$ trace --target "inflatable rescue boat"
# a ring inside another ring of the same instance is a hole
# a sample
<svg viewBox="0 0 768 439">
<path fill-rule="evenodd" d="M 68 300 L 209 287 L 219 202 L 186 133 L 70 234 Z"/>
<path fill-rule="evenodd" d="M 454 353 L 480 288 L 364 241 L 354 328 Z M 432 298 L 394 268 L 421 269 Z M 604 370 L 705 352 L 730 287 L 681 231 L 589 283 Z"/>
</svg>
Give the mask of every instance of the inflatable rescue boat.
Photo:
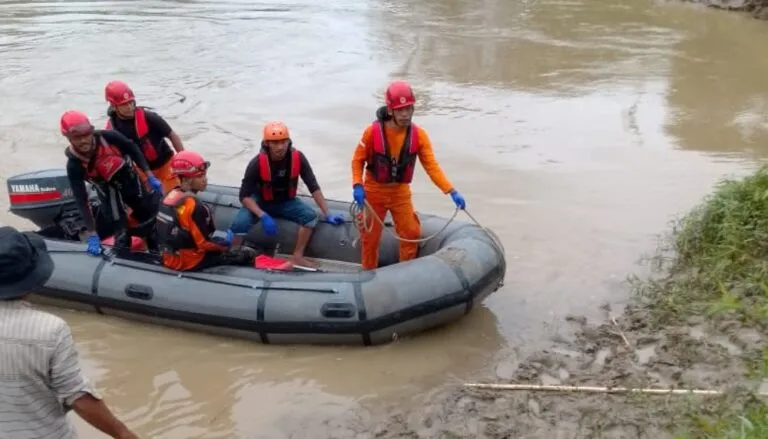
<svg viewBox="0 0 768 439">
<path fill-rule="evenodd" d="M 285 271 L 277 264 L 265 269 L 229 266 L 217 267 L 198 272 L 177 272 L 161 266 L 158 255 L 140 251 L 106 252 L 97 258 L 86 253 L 86 244 L 78 238 L 84 228 L 64 169 L 50 169 L 16 175 L 7 180 L 11 212 L 34 223 L 39 228 L 35 232 L 44 238 L 55 264 L 55 271 L 42 290 L 36 292 L 45 302 L 174 326 L 255 339 L 264 343 L 337 344 L 376 345 L 458 320 L 503 283 L 506 267 L 504 251 L 495 235 L 473 223 L 421 214 L 422 236 L 440 233 L 420 245 L 419 258 L 398 264 L 398 241 L 390 232 L 384 230 L 380 250 L 380 268 L 368 271 L 359 270 L 360 250 L 355 244 L 359 235 L 354 222 L 349 220 L 341 226 L 319 223 L 306 250 L 306 256 L 321 261 L 321 269 L 314 271 L 295 269 Z M 225 231 L 240 206 L 237 187 L 211 185 L 197 197 L 211 207 L 218 230 Z M 267 237 L 257 223 L 245 238 L 263 248 L 293 251 L 297 224 L 275 218 L 279 229 L 277 237 Z M 347 213 L 350 203 L 328 200 L 330 210 Z M 311 197 L 303 196 L 307 203 L 319 210 Z M 386 227 L 392 229 L 391 218 L 386 217 Z"/>
</svg>

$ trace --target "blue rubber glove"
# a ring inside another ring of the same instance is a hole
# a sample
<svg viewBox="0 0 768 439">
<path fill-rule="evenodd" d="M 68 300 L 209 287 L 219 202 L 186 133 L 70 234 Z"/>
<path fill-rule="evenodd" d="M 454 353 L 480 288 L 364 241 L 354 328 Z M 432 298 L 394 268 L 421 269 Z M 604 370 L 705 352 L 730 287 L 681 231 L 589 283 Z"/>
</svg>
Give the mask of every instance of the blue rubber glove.
<svg viewBox="0 0 768 439">
<path fill-rule="evenodd" d="M 88 236 L 87 245 L 88 243 L 87 252 L 92 255 L 96 256 L 100 255 L 102 250 L 100 240 L 97 234 L 92 234 Z"/>
<path fill-rule="evenodd" d="M 228 248 L 231 247 L 232 241 L 234 237 L 234 235 L 232 231 L 227 229 L 225 237 L 221 237 L 217 236 L 212 238 L 212 241 L 216 243 L 217 244 L 224 246 Z"/>
<path fill-rule="evenodd" d="M 362 208 L 365 204 L 365 192 L 362 185 L 360 184 L 356 184 L 353 188 L 353 197 L 358 206 Z"/>
<path fill-rule="evenodd" d="M 328 216 L 327 215 L 326 220 L 327 222 L 333 225 L 340 225 L 344 223 L 345 222 L 344 215 L 342 214 L 332 214 Z"/>
<path fill-rule="evenodd" d="M 457 208 L 461 209 L 465 209 L 466 205 L 465 199 L 463 198 L 461 194 L 454 189 L 455 190 L 451 190 L 450 195 Z"/>
<path fill-rule="evenodd" d="M 260 221 L 263 229 L 268 236 L 273 236 L 277 234 L 277 225 L 269 214 L 265 213 L 260 217 Z"/>
<path fill-rule="evenodd" d="M 148 183 L 149 185 L 152 189 L 153 190 L 157 192 L 162 192 L 162 185 L 160 181 L 154 176 L 149 176 L 148 179 Z"/>
</svg>

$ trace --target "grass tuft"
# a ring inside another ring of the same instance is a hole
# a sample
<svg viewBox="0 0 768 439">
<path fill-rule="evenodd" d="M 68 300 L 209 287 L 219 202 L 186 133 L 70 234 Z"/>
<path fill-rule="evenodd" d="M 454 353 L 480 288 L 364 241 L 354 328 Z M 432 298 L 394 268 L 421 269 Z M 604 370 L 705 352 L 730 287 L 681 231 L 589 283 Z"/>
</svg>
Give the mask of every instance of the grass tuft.
<svg viewBox="0 0 768 439">
<path fill-rule="evenodd" d="M 719 182 L 715 191 L 687 214 L 674 221 L 670 232 L 663 237 L 659 251 L 651 260 L 653 273 L 650 279 L 630 278 L 636 295 L 649 312 L 651 326 L 683 325 L 693 316 L 703 317 L 715 327 L 728 328 L 750 327 L 758 331 L 763 340 L 739 358 L 747 367 L 746 375 L 751 379 L 768 377 L 768 351 L 765 346 L 768 324 L 768 169 L 762 168 L 751 175 L 739 180 L 730 179 Z M 714 401 L 691 404 L 682 410 L 677 424 L 684 433 L 677 438 L 736 438 L 747 439 L 768 438 L 768 408 L 764 399 L 749 391 L 739 397 L 727 396 Z"/>
<path fill-rule="evenodd" d="M 660 279 L 640 280 L 636 277 L 631 280 L 636 292 L 652 310 L 653 324 L 669 324 L 693 315 L 703 315 L 713 319 L 737 319 L 745 325 L 758 327 L 763 330 L 768 329 L 768 169 L 762 168 L 752 175 L 740 180 L 725 180 L 719 183 L 715 191 L 689 213 L 674 222 L 671 232 L 664 237 L 659 253 L 651 259 L 655 273 L 664 272 L 665 276 Z"/>
</svg>

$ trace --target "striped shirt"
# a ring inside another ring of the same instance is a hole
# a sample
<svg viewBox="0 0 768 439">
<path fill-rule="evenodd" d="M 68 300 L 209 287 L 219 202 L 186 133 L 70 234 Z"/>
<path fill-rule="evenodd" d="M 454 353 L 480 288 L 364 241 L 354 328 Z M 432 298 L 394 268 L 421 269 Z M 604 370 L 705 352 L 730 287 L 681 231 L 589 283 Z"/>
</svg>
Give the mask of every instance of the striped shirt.
<svg viewBox="0 0 768 439">
<path fill-rule="evenodd" d="M 38 310 L 22 300 L 0 301 L 0 439 L 69 439 L 77 437 L 74 428 L 67 420 L 66 413 L 73 402 L 87 392 L 99 398 L 81 370 L 76 349 L 69 327 L 64 320 L 54 315 Z"/>
</svg>

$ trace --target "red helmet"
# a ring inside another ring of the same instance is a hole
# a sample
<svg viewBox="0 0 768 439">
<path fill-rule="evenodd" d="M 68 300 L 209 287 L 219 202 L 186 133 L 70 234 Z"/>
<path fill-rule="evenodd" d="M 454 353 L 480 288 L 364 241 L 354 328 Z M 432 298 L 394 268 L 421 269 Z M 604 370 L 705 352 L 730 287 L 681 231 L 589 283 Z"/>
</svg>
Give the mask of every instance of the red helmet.
<svg viewBox="0 0 768 439">
<path fill-rule="evenodd" d="M 134 94 L 131 88 L 125 83 L 121 81 L 110 81 L 105 88 L 105 98 L 112 106 L 119 106 L 135 100 Z"/>
<path fill-rule="evenodd" d="M 388 86 L 386 92 L 386 105 L 388 109 L 392 110 L 406 107 L 414 105 L 416 101 L 411 87 L 406 81 L 395 81 Z"/>
<path fill-rule="evenodd" d="M 204 175 L 207 170 L 210 166 L 210 162 L 204 160 L 202 156 L 194 151 L 184 150 L 174 155 L 170 163 L 172 173 L 178 176 L 187 177 L 198 177 Z"/>
<path fill-rule="evenodd" d="M 62 135 L 67 136 L 74 134 L 75 135 L 84 135 L 92 133 L 94 129 L 93 125 L 91 124 L 87 115 L 79 111 L 73 110 L 69 110 L 62 114 L 60 121 L 60 128 Z"/>
</svg>

